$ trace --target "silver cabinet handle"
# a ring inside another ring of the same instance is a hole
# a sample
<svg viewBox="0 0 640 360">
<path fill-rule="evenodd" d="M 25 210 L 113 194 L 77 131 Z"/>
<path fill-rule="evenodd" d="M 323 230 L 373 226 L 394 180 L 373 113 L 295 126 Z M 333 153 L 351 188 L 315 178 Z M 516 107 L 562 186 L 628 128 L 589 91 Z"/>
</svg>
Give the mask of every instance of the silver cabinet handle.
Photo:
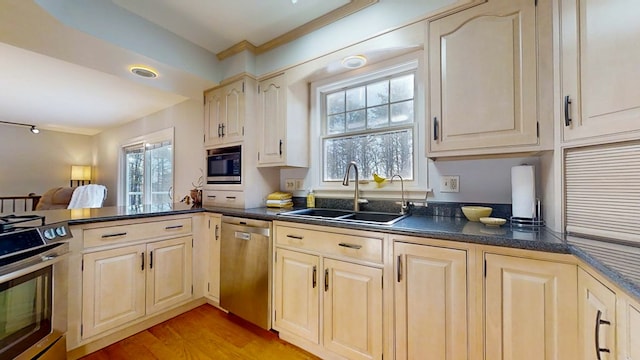
<svg viewBox="0 0 640 360">
<path fill-rule="evenodd" d="M 109 238 L 122 236 L 126 236 L 127 234 L 127 232 L 123 232 L 121 233 L 105 234 L 100 237 L 103 238 Z"/>
<path fill-rule="evenodd" d="M 344 247 L 354 249 L 361 249 L 362 247 L 362 245 L 346 243 L 339 243 L 338 245 L 342 247 Z"/>
<path fill-rule="evenodd" d="M 183 225 L 175 225 L 171 226 L 167 226 L 166 225 L 165 230 L 172 230 L 179 229 L 183 228 Z"/>
</svg>

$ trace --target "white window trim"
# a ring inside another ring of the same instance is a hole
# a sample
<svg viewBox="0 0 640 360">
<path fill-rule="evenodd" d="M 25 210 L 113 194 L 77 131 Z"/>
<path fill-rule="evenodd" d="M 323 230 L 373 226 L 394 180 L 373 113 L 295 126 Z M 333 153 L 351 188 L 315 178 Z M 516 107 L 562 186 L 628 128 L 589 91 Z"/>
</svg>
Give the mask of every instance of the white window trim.
<svg viewBox="0 0 640 360">
<path fill-rule="evenodd" d="M 171 154 L 173 167 L 172 176 L 172 182 L 174 185 L 171 190 L 170 198 L 174 200 L 175 178 L 175 134 L 174 127 L 170 127 L 162 130 L 128 139 L 121 143 L 120 146 L 118 160 L 118 178 L 117 201 L 117 206 L 124 206 L 126 203 L 125 194 L 124 163 L 124 156 L 125 148 L 137 145 L 149 143 L 153 143 L 161 141 L 170 140 L 173 150 Z"/>
<path fill-rule="evenodd" d="M 424 52 L 420 50 L 378 63 L 332 77 L 313 82 L 311 86 L 310 135 L 310 146 L 311 166 L 308 173 L 307 180 L 319 196 L 331 198 L 341 198 L 353 196 L 354 186 L 345 187 L 340 183 L 325 183 L 322 178 L 323 164 L 322 142 L 323 108 L 323 98 L 322 94 L 343 88 L 356 83 L 362 83 L 398 73 L 415 70 L 414 117 L 415 124 L 414 143 L 414 180 L 404 182 L 405 191 L 411 199 L 424 199 L 429 191 L 427 181 L 427 160 L 423 152 L 425 148 L 425 97 Z M 399 179 L 395 178 L 393 183 L 386 182 L 383 187 L 379 187 L 374 181 L 359 185 L 360 196 L 370 199 L 399 199 L 401 187 Z"/>
</svg>

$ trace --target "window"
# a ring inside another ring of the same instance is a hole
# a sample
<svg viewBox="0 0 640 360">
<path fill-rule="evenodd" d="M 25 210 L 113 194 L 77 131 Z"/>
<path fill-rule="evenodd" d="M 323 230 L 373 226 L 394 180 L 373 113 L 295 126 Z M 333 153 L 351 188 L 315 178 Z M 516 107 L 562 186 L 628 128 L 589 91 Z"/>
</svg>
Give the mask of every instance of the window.
<svg viewBox="0 0 640 360">
<path fill-rule="evenodd" d="M 126 206 L 153 205 L 163 205 L 172 203 L 173 177 L 173 128 L 131 140 L 122 149 L 122 193 L 121 197 L 122 203 Z"/>
<path fill-rule="evenodd" d="M 426 188 L 427 161 L 423 155 L 424 143 L 424 90 L 421 63 L 423 52 L 419 51 L 313 83 L 311 89 L 313 95 L 311 107 L 311 156 L 315 160 L 309 174 L 311 178 L 310 186 L 328 196 L 337 196 L 346 191 L 353 191 L 342 186 L 342 180 L 349 163 L 355 160 L 359 170 L 360 180 L 372 180 L 374 172 L 388 179 L 397 174 L 405 180 L 405 190 L 412 191 L 414 195 L 421 196 Z M 360 186 L 361 191 L 368 192 L 367 196 L 385 198 L 400 190 L 400 182 L 379 186 L 372 182 Z"/>
<path fill-rule="evenodd" d="M 323 135 L 323 154 L 324 162 L 323 181 L 335 181 L 342 180 L 346 168 L 350 161 L 355 161 L 358 165 L 363 178 L 371 178 L 374 172 L 388 178 L 399 173 L 404 179 L 413 180 L 414 95 L 415 73 L 411 73 L 396 75 L 369 83 L 356 85 L 323 95 L 324 118 Z"/>
</svg>

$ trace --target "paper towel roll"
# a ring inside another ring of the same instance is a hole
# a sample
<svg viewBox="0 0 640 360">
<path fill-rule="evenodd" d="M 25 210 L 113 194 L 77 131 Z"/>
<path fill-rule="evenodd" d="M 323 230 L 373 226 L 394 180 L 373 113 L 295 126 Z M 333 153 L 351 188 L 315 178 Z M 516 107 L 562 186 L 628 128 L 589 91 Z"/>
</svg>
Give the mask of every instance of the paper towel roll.
<svg viewBox="0 0 640 360">
<path fill-rule="evenodd" d="M 512 167 L 511 172 L 512 200 L 512 216 L 520 218 L 533 219 L 537 216 L 536 215 L 535 175 L 534 166 L 530 165 L 522 165 Z"/>
</svg>

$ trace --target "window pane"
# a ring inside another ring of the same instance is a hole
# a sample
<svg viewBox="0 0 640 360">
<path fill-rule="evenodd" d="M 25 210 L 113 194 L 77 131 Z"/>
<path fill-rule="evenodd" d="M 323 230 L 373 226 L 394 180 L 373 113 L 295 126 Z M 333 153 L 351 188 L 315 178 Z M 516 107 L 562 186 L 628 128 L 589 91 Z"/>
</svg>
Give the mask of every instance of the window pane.
<svg viewBox="0 0 640 360">
<path fill-rule="evenodd" d="M 400 174 L 405 180 L 413 180 L 413 132 L 410 128 L 399 131 L 325 139 L 324 144 L 324 181 L 341 181 L 344 175 L 349 162 L 354 161 L 358 164 L 360 179 L 371 179 L 373 173 L 377 173 L 385 177 L 389 178 L 395 174 Z"/>
<path fill-rule="evenodd" d="M 389 120 L 388 105 L 379 106 L 367 109 L 367 128 L 371 129 L 376 128 L 384 127 L 388 126 Z"/>
<path fill-rule="evenodd" d="M 365 129 L 365 110 L 360 110 L 356 111 L 346 113 L 347 119 L 347 131 L 352 131 Z"/>
<path fill-rule="evenodd" d="M 356 88 L 350 89 L 346 91 L 346 110 L 348 111 L 353 110 L 362 109 L 366 106 L 365 101 L 365 88 L 363 87 Z"/>
<path fill-rule="evenodd" d="M 401 102 L 399 103 L 391 104 L 391 122 L 394 126 L 396 124 L 409 123 L 413 122 L 414 118 L 414 104 L 413 99 L 409 101 Z"/>
<path fill-rule="evenodd" d="M 390 102 L 396 102 L 404 100 L 413 99 L 414 95 L 414 74 L 409 74 L 404 76 L 396 78 L 390 80 Z"/>
<path fill-rule="evenodd" d="M 389 81 L 386 80 L 384 81 L 367 85 L 367 106 L 369 107 L 389 103 Z"/>
<path fill-rule="evenodd" d="M 150 187 L 150 204 L 154 205 L 168 203 L 172 202 L 169 193 L 173 185 L 172 181 L 173 177 L 172 170 L 172 148 L 169 142 L 165 142 L 154 146 L 150 149 L 147 149 L 147 155 L 149 163 L 149 169 L 150 173 L 148 175 Z"/>
<path fill-rule="evenodd" d="M 345 112 L 345 91 L 340 91 L 335 93 L 329 94 L 327 95 L 326 100 L 327 114 L 330 115 Z"/>
<path fill-rule="evenodd" d="M 342 112 L 341 114 L 333 115 L 332 115 L 328 117 L 327 128 L 327 133 L 330 134 L 337 134 L 345 132 L 345 116 Z"/>
<path fill-rule="evenodd" d="M 144 151 L 141 147 L 137 149 L 125 149 L 125 162 L 126 166 L 125 173 L 125 178 L 126 204 L 127 206 L 143 204 L 144 172 Z"/>
</svg>

